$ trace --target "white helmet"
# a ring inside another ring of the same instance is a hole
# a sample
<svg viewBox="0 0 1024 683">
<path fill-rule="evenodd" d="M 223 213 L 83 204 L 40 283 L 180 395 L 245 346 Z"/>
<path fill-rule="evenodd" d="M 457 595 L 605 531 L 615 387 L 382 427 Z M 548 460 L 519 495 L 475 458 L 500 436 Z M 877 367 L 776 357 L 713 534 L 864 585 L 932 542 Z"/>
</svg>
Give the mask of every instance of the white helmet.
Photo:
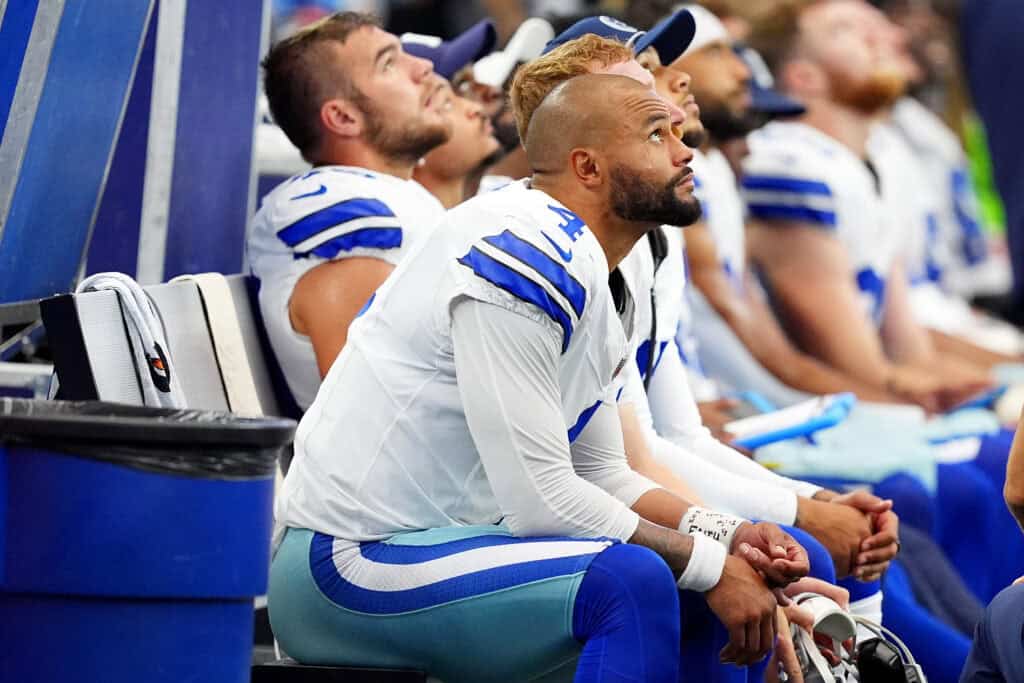
<svg viewBox="0 0 1024 683">
<path fill-rule="evenodd" d="M 791 598 L 795 603 L 813 614 L 813 637 L 796 624 L 791 625 L 794 646 L 806 683 L 851 683 L 863 681 L 867 683 L 926 683 L 926 677 L 907 647 L 895 634 L 870 620 L 850 614 L 829 598 L 814 593 L 803 593 Z M 819 650 L 819 641 L 840 659 L 834 667 Z M 858 626 L 877 636 L 857 643 Z"/>
</svg>

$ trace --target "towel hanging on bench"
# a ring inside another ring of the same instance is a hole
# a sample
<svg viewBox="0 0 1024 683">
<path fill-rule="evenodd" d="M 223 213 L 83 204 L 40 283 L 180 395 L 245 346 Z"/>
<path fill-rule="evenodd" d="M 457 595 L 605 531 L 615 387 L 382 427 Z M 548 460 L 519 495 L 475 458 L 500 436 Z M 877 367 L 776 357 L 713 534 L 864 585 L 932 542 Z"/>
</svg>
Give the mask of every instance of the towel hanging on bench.
<svg viewBox="0 0 1024 683">
<path fill-rule="evenodd" d="M 76 289 L 76 293 L 92 291 L 114 291 L 118 297 L 128 333 L 134 363 L 143 397 L 143 405 L 176 408 L 186 408 L 185 397 L 179 384 L 167 340 L 165 327 L 157 309 L 142 287 L 130 277 L 121 273 L 108 272 L 93 275 L 82 281 Z"/>
</svg>

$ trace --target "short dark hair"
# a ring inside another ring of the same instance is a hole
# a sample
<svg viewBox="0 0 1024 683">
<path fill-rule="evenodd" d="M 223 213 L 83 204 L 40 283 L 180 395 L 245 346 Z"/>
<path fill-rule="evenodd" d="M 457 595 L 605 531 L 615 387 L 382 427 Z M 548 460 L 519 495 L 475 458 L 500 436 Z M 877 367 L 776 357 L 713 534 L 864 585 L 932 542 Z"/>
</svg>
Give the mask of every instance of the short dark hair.
<svg viewBox="0 0 1024 683">
<path fill-rule="evenodd" d="M 367 26 L 380 27 L 380 22 L 372 15 L 355 12 L 338 12 L 311 24 L 275 44 L 260 64 L 264 72 L 264 87 L 273 119 L 306 158 L 320 142 L 319 112 L 323 102 L 334 97 L 358 98 L 359 94 L 344 68 L 329 58 L 324 48 L 331 43 L 343 44 L 354 31 Z"/>
</svg>

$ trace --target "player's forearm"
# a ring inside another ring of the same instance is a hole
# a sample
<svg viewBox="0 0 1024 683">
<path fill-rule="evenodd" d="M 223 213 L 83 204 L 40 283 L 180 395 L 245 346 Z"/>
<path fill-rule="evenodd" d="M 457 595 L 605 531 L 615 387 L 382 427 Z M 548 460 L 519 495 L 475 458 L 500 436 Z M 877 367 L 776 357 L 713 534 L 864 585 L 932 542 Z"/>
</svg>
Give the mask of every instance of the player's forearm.
<svg viewBox="0 0 1024 683">
<path fill-rule="evenodd" d="M 887 391 L 884 386 L 871 383 L 832 367 L 816 359 L 798 352 L 794 352 L 786 357 L 777 356 L 759 360 L 784 383 L 793 388 L 813 394 L 825 394 L 845 392 L 853 392 L 859 399 L 877 402 L 898 402 L 897 398 Z"/>
<path fill-rule="evenodd" d="M 666 563 L 677 578 L 684 572 L 691 558 L 693 551 L 694 542 L 692 537 L 680 533 L 674 529 L 652 523 L 641 519 L 633 535 L 629 538 L 629 542 L 649 548 L 660 556 Z"/>
<path fill-rule="evenodd" d="M 655 456 L 674 471 L 685 475 L 700 497 L 711 508 L 752 519 L 757 519 L 790 525 L 795 520 L 797 504 L 795 492 L 786 488 L 741 476 L 721 467 L 712 460 L 707 460 L 664 439 L 659 439 L 655 445 Z"/>
<path fill-rule="evenodd" d="M 766 303 L 750 292 L 744 299 L 750 314 L 744 318 L 736 317 L 736 324 L 733 328 L 758 362 L 785 384 L 793 388 L 813 394 L 825 394 L 852 391 L 861 399 L 882 402 L 892 402 L 897 399 L 881 387 L 841 371 L 799 350 L 786 336 Z"/>
</svg>

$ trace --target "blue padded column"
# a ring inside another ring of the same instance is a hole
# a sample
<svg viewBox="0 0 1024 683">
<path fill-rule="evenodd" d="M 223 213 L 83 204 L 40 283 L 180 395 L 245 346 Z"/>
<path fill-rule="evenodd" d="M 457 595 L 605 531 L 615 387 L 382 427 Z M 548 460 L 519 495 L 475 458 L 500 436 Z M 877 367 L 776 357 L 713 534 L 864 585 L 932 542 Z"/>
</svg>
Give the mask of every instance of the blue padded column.
<svg viewBox="0 0 1024 683">
<path fill-rule="evenodd" d="M 74 281 L 87 243 L 151 9 L 152 0 L 39 0 L 31 37 L 22 53 L 23 61 L 0 148 L 0 175 L 6 175 L 9 184 L 0 188 L 0 302 L 30 300 L 67 290 Z M 6 10 L 1 31 L 18 32 L 8 22 L 23 21 L 27 3 L 17 2 Z M 36 99 L 27 106 L 20 94 L 31 91 Z M 36 72 L 45 73 L 40 89 Z"/>
<path fill-rule="evenodd" d="M 158 8 L 160 3 L 156 0 L 135 76 L 94 227 L 86 264 L 86 274 L 109 271 L 122 272 L 135 277 L 146 165 L 146 158 L 153 80 Z"/>
<path fill-rule="evenodd" d="M 264 2 L 229 3 L 194 1 L 188 3 L 184 34 L 173 171 L 163 276 L 165 280 L 182 273 L 209 271 L 241 272 L 247 221 L 251 213 L 253 174 L 252 154 L 264 19 Z"/>
</svg>

